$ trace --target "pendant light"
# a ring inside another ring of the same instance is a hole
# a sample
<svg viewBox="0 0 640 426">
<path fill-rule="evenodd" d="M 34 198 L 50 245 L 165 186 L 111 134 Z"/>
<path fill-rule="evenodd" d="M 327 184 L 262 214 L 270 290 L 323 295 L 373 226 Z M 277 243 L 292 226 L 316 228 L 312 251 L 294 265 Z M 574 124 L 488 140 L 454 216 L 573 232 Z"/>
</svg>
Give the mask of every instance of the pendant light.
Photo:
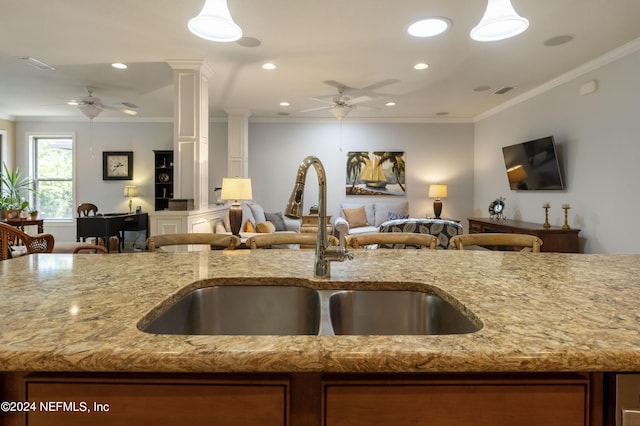
<svg viewBox="0 0 640 426">
<path fill-rule="evenodd" d="M 487 8 L 483 17 L 478 25 L 471 30 L 470 34 L 471 38 L 477 41 L 495 41 L 510 38 L 522 33 L 529 27 L 529 20 L 518 15 L 511 4 L 511 0 L 488 0 Z"/>
<path fill-rule="evenodd" d="M 209 40 L 219 42 L 230 42 L 238 40 L 242 37 L 242 30 L 233 20 L 230 14 L 227 4 L 227 0 L 207 0 L 199 14 L 188 22 L 188 27 L 191 32 L 197 36 Z"/>
</svg>

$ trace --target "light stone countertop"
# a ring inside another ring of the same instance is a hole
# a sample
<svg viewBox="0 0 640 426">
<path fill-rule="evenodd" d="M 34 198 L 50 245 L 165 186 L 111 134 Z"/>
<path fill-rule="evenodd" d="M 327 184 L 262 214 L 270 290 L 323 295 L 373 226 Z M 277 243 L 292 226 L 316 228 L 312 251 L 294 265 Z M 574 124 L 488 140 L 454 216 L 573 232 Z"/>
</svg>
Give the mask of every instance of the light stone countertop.
<svg viewBox="0 0 640 426">
<path fill-rule="evenodd" d="M 313 279 L 313 250 L 240 250 L 182 253 L 134 253 L 101 255 L 41 254 L 0 262 L 0 371 L 229 372 L 547 372 L 640 371 L 640 255 L 530 254 L 485 251 L 357 250 L 353 262 L 332 263 L 332 277 L 328 282 Z M 341 288 L 356 280 L 367 288 L 412 288 L 447 293 L 479 318 L 484 327 L 472 334 L 436 336 L 190 336 L 156 335 L 141 332 L 136 326 L 144 316 L 182 290 L 216 284 L 220 278 L 251 277 L 255 283 L 273 284 L 281 277 L 309 279 L 316 288 Z"/>
</svg>

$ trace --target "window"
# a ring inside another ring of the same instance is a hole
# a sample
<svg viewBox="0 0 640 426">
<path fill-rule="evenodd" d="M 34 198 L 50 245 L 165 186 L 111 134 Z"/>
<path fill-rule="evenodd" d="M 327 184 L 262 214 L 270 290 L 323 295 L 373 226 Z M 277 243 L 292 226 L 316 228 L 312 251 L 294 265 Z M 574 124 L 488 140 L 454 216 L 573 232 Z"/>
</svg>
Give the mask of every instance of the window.
<svg viewBox="0 0 640 426">
<path fill-rule="evenodd" d="M 68 135 L 51 137 L 45 136 L 38 136 L 32 137 L 33 176 L 36 193 L 32 204 L 39 212 L 40 218 L 51 219 L 73 219 L 74 215 L 73 208 L 74 204 L 73 197 L 74 190 L 73 173 L 73 137 Z"/>
</svg>

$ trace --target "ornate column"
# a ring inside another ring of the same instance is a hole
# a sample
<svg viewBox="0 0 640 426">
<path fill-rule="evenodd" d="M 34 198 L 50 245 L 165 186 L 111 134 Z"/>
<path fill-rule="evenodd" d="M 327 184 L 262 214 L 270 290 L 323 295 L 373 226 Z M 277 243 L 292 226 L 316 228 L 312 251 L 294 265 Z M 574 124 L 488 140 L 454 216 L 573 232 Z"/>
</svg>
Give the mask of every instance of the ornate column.
<svg viewBox="0 0 640 426">
<path fill-rule="evenodd" d="M 226 110 L 228 117 L 228 154 L 227 177 L 248 177 L 248 120 L 250 116 L 250 112 L 246 110 Z"/>
</svg>

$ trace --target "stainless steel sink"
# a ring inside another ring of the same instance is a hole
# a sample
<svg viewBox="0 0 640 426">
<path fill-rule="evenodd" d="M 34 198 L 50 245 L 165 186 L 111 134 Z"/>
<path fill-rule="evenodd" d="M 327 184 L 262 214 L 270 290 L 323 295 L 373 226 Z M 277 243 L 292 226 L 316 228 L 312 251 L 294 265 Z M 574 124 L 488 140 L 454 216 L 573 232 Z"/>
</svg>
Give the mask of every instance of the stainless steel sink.
<svg viewBox="0 0 640 426">
<path fill-rule="evenodd" d="M 318 333 L 320 317 L 320 303 L 318 293 L 312 289 L 294 286 L 249 286 L 221 285 L 192 291 L 162 312 L 147 325 L 143 327 L 142 331 L 159 334 L 208 335 L 314 335 Z"/>
<path fill-rule="evenodd" d="M 146 333 L 188 335 L 405 335 L 458 334 L 475 332 L 481 328 L 481 323 L 471 314 L 466 314 L 438 295 L 426 292 L 397 290 L 319 290 L 293 285 L 217 285 L 191 291 L 164 309 L 148 314 L 139 324 L 139 328 Z"/>
<path fill-rule="evenodd" d="M 334 334 L 339 335 L 409 335 L 460 334 L 478 331 L 480 327 L 463 313 L 438 295 L 415 291 L 359 291 L 340 291 L 331 295 L 329 300 L 331 321 Z"/>
</svg>

